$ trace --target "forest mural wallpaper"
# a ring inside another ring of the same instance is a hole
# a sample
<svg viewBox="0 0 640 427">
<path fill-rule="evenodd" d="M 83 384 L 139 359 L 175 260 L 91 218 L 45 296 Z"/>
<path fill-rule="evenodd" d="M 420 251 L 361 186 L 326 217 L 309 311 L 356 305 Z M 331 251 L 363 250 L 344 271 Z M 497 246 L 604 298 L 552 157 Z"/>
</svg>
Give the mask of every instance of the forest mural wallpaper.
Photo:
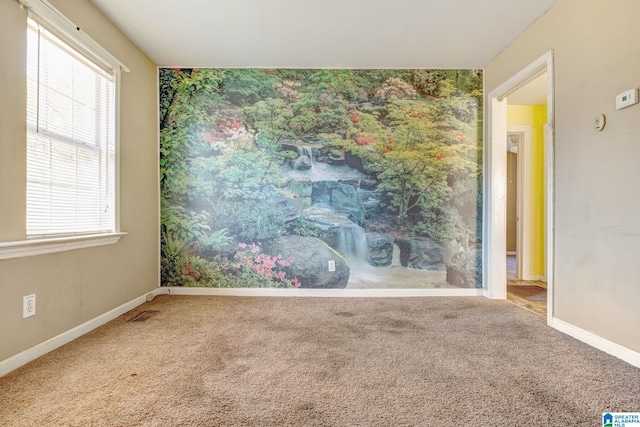
<svg viewBox="0 0 640 427">
<path fill-rule="evenodd" d="M 161 262 L 162 286 L 317 288 L 481 288 L 482 70 L 179 69 L 162 67 L 159 71 L 160 97 Z"/>
</svg>

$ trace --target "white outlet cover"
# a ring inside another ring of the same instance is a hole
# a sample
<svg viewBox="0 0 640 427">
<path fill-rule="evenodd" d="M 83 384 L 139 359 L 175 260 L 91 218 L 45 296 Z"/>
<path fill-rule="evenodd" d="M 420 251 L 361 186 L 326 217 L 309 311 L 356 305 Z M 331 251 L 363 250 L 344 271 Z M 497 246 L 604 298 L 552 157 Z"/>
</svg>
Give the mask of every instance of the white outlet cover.
<svg viewBox="0 0 640 427">
<path fill-rule="evenodd" d="M 36 296 L 37 295 L 33 294 L 32 295 L 28 295 L 23 297 L 23 318 L 25 318 L 33 316 L 36 314 Z"/>
<path fill-rule="evenodd" d="M 334 272 L 336 269 L 336 265 L 335 260 L 329 260 L 328 263 L 328 269 L 330 272 Z"/>
</svg>

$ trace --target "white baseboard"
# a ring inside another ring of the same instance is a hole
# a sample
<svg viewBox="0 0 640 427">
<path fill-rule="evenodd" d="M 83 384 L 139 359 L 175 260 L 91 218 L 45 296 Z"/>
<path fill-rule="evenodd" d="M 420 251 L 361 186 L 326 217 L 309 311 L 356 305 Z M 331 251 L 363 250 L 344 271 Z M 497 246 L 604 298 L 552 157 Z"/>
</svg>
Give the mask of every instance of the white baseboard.
<svg viewBox="0 0 640 427">
<path fill-rule="evenodd" d="M 640 368 L 640 353 L 606 339 L 576 326 L 560 319 L 554 317 L 548 324 L 555 329 L 581 341 L 589 345 L 616 357 L 636 367 Z"/>
<path fill-rule="evenodd" d="M 159 293 L 163 294 L 178 295 L 234 296 L 288 297 L 337 297 L 341 298 L 354 297 L 415 297 L 438 296 L 484 296 L 484 289 L 367 289 L 286 289 L 264 288 L 215 288 L 193 287 L 164 287 L 159 289 Z"/>
<path fill-rule="evenodd" d="M 146 302 L 149 293 L 155 296 L 160 294 L 175 295 L 244 296 L 279 297 L 415 297 L 438 296 L 483 296 L 484 289 L 341 289 L 284 289 L 262 288 L 215 288 L 159 287 L 150 292 L 111 310 L 101 315 L 0 362 L 0 377 L 62 346 L 99 327 Z"/>
<path fill-rule="evenodd" d="M 99 316 L 32 347 L 18 354 L 0 362 L 0 377 L 60 347 L 97 328 L 144 303 L 149 294 L 157 295 L 163 293 L 157 289 L 148 293 L 111 310 Z"/>
<path fill-rule="evenodd" d="M 146 302 L 148 294 L 157 295 L 163 294 L 174 295 L 244 296 L 283 297 L 414 297 L 437 296 L 484 296 L 485 289 L 332 289 L 283 289 L 261 288 L 197 288 L 175 287 L 159 287 L 154 290 L 109 311 L 80 325 L 0 362 L 0 377 L 50 352 L 99 327 Z M 619 358 L 632 365 L 640 368 L 640 353 L 608 340 L 560 319 L 553 317 L 548 324 L 555 329 L 609 354 Z"/>
</svg>

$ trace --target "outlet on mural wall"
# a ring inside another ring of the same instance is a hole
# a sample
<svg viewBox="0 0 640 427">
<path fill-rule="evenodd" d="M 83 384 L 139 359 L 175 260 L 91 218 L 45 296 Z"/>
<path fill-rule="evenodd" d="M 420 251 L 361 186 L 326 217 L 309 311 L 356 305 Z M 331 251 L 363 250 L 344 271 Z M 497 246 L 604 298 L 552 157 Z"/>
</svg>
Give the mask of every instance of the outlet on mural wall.
<svg viewBox="0 0 640 427">
<path fill-rule="evenodd" d="M 23 318 L 25 318 L 33 316 L 36 314 L 36 296 L 35 294 L 31 294 L 23 297 Z"/>
</svg>

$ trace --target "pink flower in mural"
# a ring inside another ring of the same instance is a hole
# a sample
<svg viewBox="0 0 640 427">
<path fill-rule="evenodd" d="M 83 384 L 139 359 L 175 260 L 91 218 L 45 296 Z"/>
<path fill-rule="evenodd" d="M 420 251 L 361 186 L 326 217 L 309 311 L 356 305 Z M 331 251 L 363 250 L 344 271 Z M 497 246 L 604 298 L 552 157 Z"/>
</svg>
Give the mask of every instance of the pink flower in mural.
<svg viewBox="0 0 640 427">
<path fill-rule="evenodd" d="M 291 256 L 289 260 L 284 260 L 281 255 L 279 255 L 276 257 L 276 261 L 278 265 L 286 267 L 291 265 L 291 264 L 293 261 Z"/>
<path fill-rule="evenodd" d="M 293 278 L 292 281 L 294 287 L 297 288 L 301 287 L 301 283 L 300 282 L 297 278 Z"/>
<path fill-rule="evenodd" d="M 228 264 L 228 268 L 236 271 L 236 274 L 244 280 L 249 280 L 258 287 L 300 287 L 299 281 L 296 281 L 287 279 L 285 271 L 279 270 L 280 267 L 289 267 L 295 258 L 289 257 L 286 261 L 280 254 L 273 256 L 261 252 L 260 246 L 254 243 L 250 244 L 243 243 L 239 243 L 238 246 L 240 250 L 236 253 L 232 262 Z M 298 286 L 295 286 L 297 282 Z"/>
<path fill-rule="evenodd" d="M 375 143 L 377 140 L 374 136 L 368 133 L 363 133 L 356 136 L 355 139 L 356 144 L 361 145 L 367 145 Z"/>
<path fill-rule="evenodd" d="M 281 83 L 276 83 L 274 86 L 280 94 L 286 103 L 291 103 L 295 102 L 299 100 L 301 95 L 296 89 L 301 86 L 301 82 L 286 81 L 286 80 Z"/>
<path fill-rule="evenodd" d="M 236 117 L 232 117 L 229 119 L 222 119 L 219 127 L 222 133 L 228 136 L 230 136 L 237 132 L 245 129 L 244 125 L 237 121 Z"/>
<path fill-rule="evenodd" d="M 383 100 L 387 100 L 393 98 L 414 98 L 418 95 L 416 90 L 409 84 L 398 78 L 390 78 L 385 81 L 385 83 L 376 91 L 375 96 Z"/>
</svg>

